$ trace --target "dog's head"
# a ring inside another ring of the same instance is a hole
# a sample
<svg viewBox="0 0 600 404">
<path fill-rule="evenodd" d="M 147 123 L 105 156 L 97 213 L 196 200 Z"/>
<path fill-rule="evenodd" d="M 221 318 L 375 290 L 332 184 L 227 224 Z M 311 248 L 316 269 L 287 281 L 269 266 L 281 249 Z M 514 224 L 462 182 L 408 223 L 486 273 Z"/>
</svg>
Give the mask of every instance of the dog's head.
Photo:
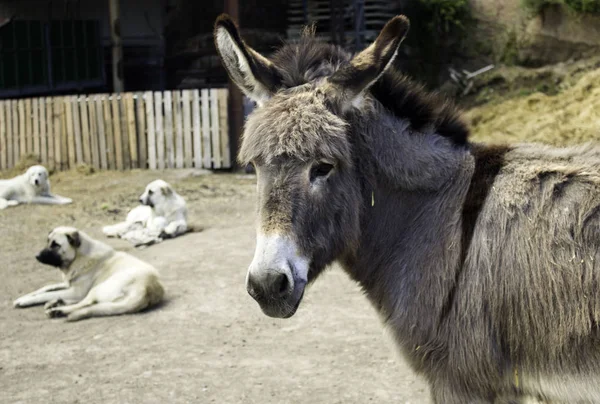
<svg viewBox="0 0 600 404">
<path fill-rule="evenodd" d="M 49 175 L 47 170 L 44 166 L 40 165 L 31 166 L 27 171 L 26 175 L 28 182 L 35 187 L 40 188 L 48 188 L 48 179 Z"/>
<path fill-rule="evenodd" d="M 78 230 L 71 227 L 58 227 L 49 232 L 47 245 L 35 258 L 41 263 L 63 269 L 68 269 L 77 256 L 77 251 L 81 245 L 81 238 Z"/>
<path fill-rule="evenodd" d="M 149 206 L 153 208 L 161 206 L 168 198 L 172 196 L 174 192 L 172 187 L 168 183 L 164 181 L 159 179 L 152 182 L 147 185 L 144 192 L 139 199 L 141 204 Z"/>
</svg>

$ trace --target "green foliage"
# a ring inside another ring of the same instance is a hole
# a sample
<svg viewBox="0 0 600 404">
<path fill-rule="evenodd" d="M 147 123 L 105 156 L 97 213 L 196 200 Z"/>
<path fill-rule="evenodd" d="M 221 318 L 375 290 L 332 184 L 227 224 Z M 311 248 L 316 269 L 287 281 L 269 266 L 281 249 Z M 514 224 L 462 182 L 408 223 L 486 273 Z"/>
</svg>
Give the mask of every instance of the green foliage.
<svg viewBox="0 0 600 404">
<path fill-rule="evenodd" d="M 565 6 L 569 10 L 577 13 L 600 14 L 600 0 L 522 0 L 522 6 L 538 14 L 543 8 L 549 5 L 559 4 Z"/>
<path fill-rule="evenodd" d="M 419 0 L 423 8 L 423 12 L 431 17 L 428 23 L 428 27 L 432 33 L 445 34 L 450 34 L 464 31 L 467 21 L 471 18 L 468 0 Z"/>
</svg>

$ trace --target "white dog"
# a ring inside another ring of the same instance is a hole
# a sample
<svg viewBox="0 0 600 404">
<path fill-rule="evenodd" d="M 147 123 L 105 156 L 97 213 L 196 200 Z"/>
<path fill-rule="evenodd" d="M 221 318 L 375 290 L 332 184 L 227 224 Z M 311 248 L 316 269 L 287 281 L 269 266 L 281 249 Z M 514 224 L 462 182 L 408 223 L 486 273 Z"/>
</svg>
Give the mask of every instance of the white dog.
<svg viewBox="0 0 600 404">
<path fill-rule="evenodd" d="M 46 314 L 51 317 L 67 316 L 67 321 L 75 321 L 90 317 L 116 315 L 138 312 L 160 302 L 165 292 L 159 280 L 157 270 L 152 266 L 126 253 L 116 251 L 109 246 L 93 239 L 77 229 L 69 227 L 57 227 L 48 235 L 48 245 L 35 257 L 39 262 L 59 268 L 63 273 L 64 282 L 47 286 L 19 298 L 14 302 L 14 306 L 19 308 L 45 303 Z"/>
<path fill-rule="evenodd" d="M 159 241 L 163 239 L 176 237 L 187 232 L 187 209 L 185 201 L 169 184 L 162 180 L 155 180 L 146 186 L 144 193 L 139 198 L 141 205 L 131 210 L 128 214 L 125 222 L 103 227 L 103 233 L 109 237 L 120 237 L 131 241 L 138 245 Z"/>
<path fill-rule="evenodd" d="M 26 173 L 8 180 L 0 180 L 0 209 L 4 209 L 8 206 L 13 206 L 22 203 L 45 204 L 52 204 L 59 205 L 72 203 L 72 199 L 52 194 L 50 191 L 50 184 L 48 171 L 44 166 L 36 165 L 29 168 Z"/>
</svg>

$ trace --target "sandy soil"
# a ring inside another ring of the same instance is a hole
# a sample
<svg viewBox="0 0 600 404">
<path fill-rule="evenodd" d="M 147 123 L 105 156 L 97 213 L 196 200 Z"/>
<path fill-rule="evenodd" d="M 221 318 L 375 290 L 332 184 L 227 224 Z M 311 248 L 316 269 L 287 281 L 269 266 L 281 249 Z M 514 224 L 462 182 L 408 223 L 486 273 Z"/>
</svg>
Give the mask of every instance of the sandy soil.
<svg viewBox="0 0 600 404">
<path fill-rule="evenodd" d="M 198 175 L 192 171 L 101 173 L 99 174 L 60 173 L 52 176 L 53 191 L 76 200 L 74 205 L 61 207 L 23 206 L 0 211 L 0 247 L 2 262 L 0 289 L 0 403 L 299 403 L 425 403 L 429 401 L 427 388 L 396 355 L 374 312 L 356 286 L 337 267 L 330 270 L 307 293 L 298 313 L 289 320 L 277 320 L 265 317 L 244 289 L 245 270 L 252 257 L 254 245 L 254 178 L 231 175 Z M 33 257 L 44 245 L 48 231 L 56 225 L 73 225 L 102 240 L 100 226 L 122 220 L 129 207 L 134 206 L 144 186 L 158 175 L 171 183 L 188 200 L 191 222 L 205 230 L 138 251 L 122 240 L 108 240 L 114 247 L 128 251 L 154 264 L 161 270 L 166 292 L 166 302 L 159 308 L 142 314 L 109 318 L 97 318 L 71 324 L 46 318 L 42 308 L 12 309 L 14 299 L 45 284 L 59 280 L 59 271 L 38 264 Z"/>
</svg>

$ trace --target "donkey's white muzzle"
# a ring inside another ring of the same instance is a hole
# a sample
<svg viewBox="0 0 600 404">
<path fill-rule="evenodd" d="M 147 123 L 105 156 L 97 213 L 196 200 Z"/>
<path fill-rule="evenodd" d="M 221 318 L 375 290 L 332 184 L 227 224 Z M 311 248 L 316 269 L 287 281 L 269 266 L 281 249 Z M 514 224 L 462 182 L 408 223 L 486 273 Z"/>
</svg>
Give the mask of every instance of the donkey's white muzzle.
<svg viewBox="0 0 600 404">
<path fill-rule="evenodd" d="M 246 283 L 248 293 L 257 301 L 265 314 L 272 317 L 283 318 L 291 317 L 295 312 L 301 301 L 307 280 L 308 266 L 308 260 L 298 254 L 297 244 L 287 237 L 275 234 L 271 235 L 258 234 L 254 258 L 249 268 Z"/>
</svg>

